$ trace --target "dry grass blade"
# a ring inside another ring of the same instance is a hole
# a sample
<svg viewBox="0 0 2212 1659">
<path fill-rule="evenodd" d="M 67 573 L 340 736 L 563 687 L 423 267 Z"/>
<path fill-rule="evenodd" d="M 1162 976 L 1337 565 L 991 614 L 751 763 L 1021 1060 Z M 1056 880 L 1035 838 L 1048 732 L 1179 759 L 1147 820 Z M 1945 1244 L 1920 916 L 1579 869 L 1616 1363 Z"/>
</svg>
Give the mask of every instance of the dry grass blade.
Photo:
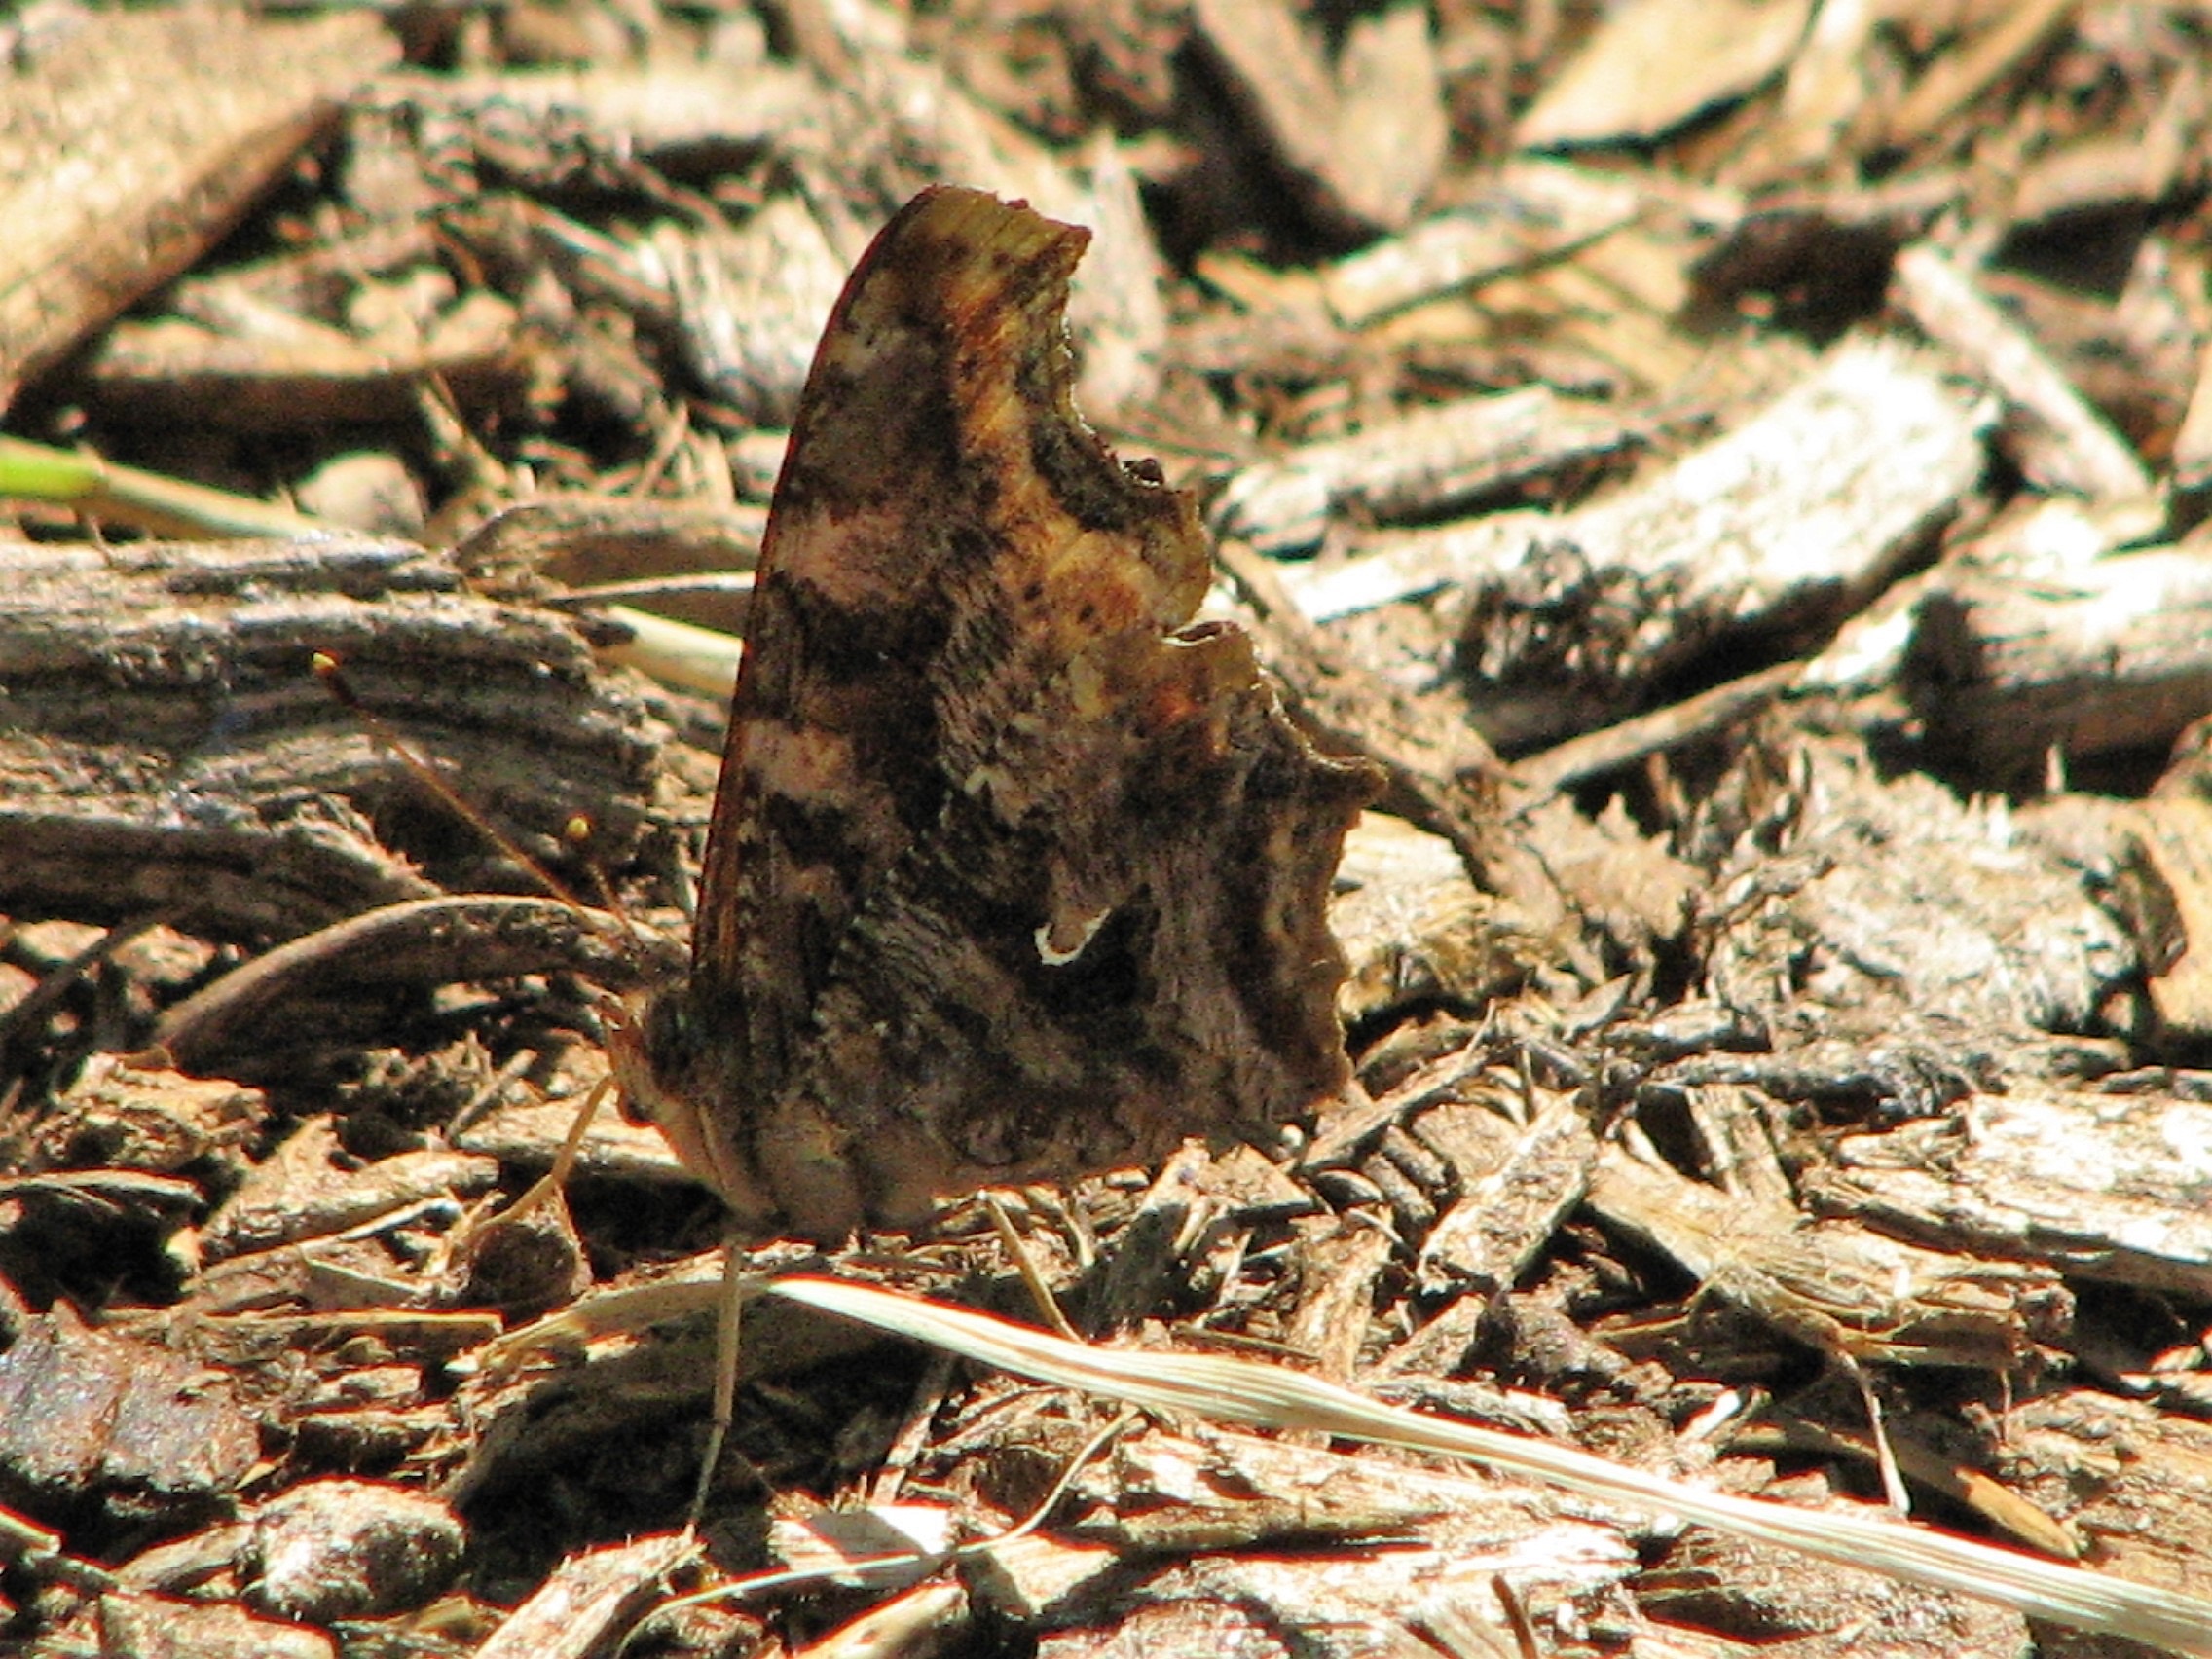
<svg viewBox="0 0 2212 1659">
<path fill-rule="evenodd" d="M 2040 1618 L 2212 1659 L 2212 1601 L 2135 1584 L 1912 1526 L 1831 1511 L 1811 1511 L 1717 1493 L 1613 1463 L 1585 1453 L 1378 1403 L 1347 1388 L 1273 1365 L 1225 1356 L 1124 1353 L 1080 1345 L 976 1312 L 863 1285 L 794 1276 L 769 1285 L 772 1293 L 1040 1381 L 1082 1389 L 1146 1408 L 1280 1430 L 1303 1430 L 1448 1456 L 1526 1475 L 1588 1496 L 1662 1510 L 1725 1531 L 1930 1587 L 1979 1597 Z"/>
</svg>

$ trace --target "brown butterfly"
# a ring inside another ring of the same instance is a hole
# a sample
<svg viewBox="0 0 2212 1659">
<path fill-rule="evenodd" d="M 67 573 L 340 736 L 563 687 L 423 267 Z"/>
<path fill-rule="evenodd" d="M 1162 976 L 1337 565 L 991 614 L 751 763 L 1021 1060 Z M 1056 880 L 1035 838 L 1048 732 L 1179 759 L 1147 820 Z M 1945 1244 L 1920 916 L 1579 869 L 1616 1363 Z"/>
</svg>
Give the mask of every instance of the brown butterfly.
<svg viewBox="0 0 2212 1659">
<path fill-rule="evenodd" d="M 1377 785 L 1368 765 L 1319 755 L 1288 719 L 1243 634 L 1228 623 L 1191 624 L 1212 567 L 1192 502 L 1147 463 L 1120 463 L 1072 407 L 1066 286 L 1089 235 L 975 191 L 937 187 L 911 201 L 869 246 L 831 313 L 796 416 L 762 552 L 708 843 L 688 979 L 651 998 L 615 1043 L 622 1085 L 747 1228 L 836 1236 L 860 1224 L 913 1221 L 937 1196 L 1011 1180 L 1062 1178 L 1159 1158 L 1185 1136 L 1260 1132 L 1337 1091 L 1347 1072 L 1334 1003 L 1346 966 L 1324 917 L 1345 832 Z"/>
</svg>

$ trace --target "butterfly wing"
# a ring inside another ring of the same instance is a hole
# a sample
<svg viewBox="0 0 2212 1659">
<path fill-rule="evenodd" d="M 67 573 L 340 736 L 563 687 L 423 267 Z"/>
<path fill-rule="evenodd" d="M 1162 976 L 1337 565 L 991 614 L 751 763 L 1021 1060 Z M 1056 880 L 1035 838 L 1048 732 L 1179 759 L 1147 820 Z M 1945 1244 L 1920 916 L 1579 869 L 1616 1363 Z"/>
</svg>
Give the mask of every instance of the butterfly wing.
<svg viewBox="0 0 2212 1659">
<path fill-rule="evenodd" d="M 705 1161 L 738 1208 L 820 1235 L 916 1214 L 934 1194 L 993 1180 L 1063 1176 L 1156 1156 L 1187 1133 L 1250 1131 L 1341 1088 L 1346 1069 L 1333 1003 L 1344 966 L 1323 915 L 1344 831 L 1374 788 L 1366 767 L 1318 756 L 1286 719 L 1242 635 L 1225 626 L 1187 627 L 1209 579 L 1211 558 L 1188 498 L 1114 457 L 1074 412 L 1063 316 L 1069 277 L 1088 236 L 980 193 L 940 187 L 911 202 L 870 245 L 831 315 L 802 397 L 763 549 L 705 867 L 690 986 L 651 1056 L 663 1091 L 692 1102 Z"/>
</svg>

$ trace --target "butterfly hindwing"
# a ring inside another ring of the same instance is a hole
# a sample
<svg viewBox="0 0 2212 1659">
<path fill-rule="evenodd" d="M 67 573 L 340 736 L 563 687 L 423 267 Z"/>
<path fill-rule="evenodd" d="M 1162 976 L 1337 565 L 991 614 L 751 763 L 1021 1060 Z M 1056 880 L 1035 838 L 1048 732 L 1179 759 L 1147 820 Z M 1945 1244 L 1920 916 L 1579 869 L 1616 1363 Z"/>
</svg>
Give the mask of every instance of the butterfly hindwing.
<svg viewBox="0 0 2212 1659">
<path fill-rule="evenodd" d="M 1087 234 L 973 191 L 937 188 L 910 203 L 870 245 L 831 315 L 799 407 L 764 546 L 704 873 L 691 981 L 651 1041 L 656 1092 L 697 1114 L 692 1152 L 739 1210 L 817 1235 L 915 1216 L 934 1195 L 995 1180 L 1066 1176 L 1159 1156 L 1184 1135 L 1246 1132 L 1304 1109 L 1341 1086 L 1346 1068 L 1333 1002 L 1344 969 L 1323 914 L 1344 833 L 1374 787 L 1367 767 L 1318 756 L 1290 723 L 1241 634 L 1227 625 L 1187 626 L 1210 577 L 1210 554 L 1188 498 L 1116 460 L 1074 411 L 1063 308 Z"/>
</svg>

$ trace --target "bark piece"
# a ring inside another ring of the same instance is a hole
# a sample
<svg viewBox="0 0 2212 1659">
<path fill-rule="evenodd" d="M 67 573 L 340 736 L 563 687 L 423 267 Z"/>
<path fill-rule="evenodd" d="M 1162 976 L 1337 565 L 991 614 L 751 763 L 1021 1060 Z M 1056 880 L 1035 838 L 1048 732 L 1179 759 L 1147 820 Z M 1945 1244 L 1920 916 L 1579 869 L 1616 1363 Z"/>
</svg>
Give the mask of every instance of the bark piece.
<svg viewBox="0 0 2212 1659">
<path fill-rule="evenodd" d="M 418 1492 L 387 1484 L 344 1479 L 304 1482 L 258 1508 L 245 1560 L 247 1602 L 257 1609 L 284 1619 L 320 1624 L 372 1617 L 420 1606 L 443 1590 L 460 1563 L 466 1536 L 461 1521 L 446 1505 Z"/>
<path fill-rule="evenodd" d="M 1802 1557 L 1694 1528 L 1670 1543 L 1632 1585 L 1640 1605 L 1668 1628 L 1698 1631 L 1722 1653 L 1754 1654 L 1776 1646 L 1806 1659 L 1852 1659 L 1866 1652 L 1870 1632 L 1896 1654 L 1938 1651 L 1955 1659 L 2009 1659 L 2028 1643 L 2028 1624 L 2016 1612 L 1965 1597 L 1922 1590 L 1861 1569 L 1806 1563 Z"/>
<path fill-rule="evenodd" d="M 11 402 L 25 381 L 56 363 L 120 311 L 183 269 L 213 243 L 333 114 L 338 97 L 396 54 L 378 18 L 358 13 L 301 22 L 264 22 L 223 7 L 120 13 L 57 45 L 45 59 L 13 66 L 0 106 L 0 149 L 9 175 L 0 181 L 0 217 L 11 227 L 0 259 L 0 409 Z"/>
<path fill-rule="evenodd" d="M 1955 394 L 1924 360 L 1888 343 L 1849 342 L 1830 352 L 1805 380 L 1739 427 L 1641 483 L 1589 506 L 1563 515 L 1510 514 L 1421 531 L 1360 535 L 1351 560 L 1289 582 L 1309 616 L 1342 619 L 1390 603 L 1418 606 L 1459 640 L 1460 666 L 1481 678 L 1470 690 L 1478 726 L 1502 745 L 1557 738 L 1633 707 L 1640 688 L 1731 639 L 1819 631 L 1862 604 L 1969 497 L 1985 467 L 1982 414 Z"/>
<path fill-rule="evenodd" d="M 9 1501 L 50 1511 L 93 1500 L 114 1511 L 172 1529 L 205 1519 L 233 1497 L 260 1454 L 256 1429 L 223 1387 L 203 1369 L 143 1342 L 85 1327 L 63 1309 L 30 1320 L 0 1361 L 0 1481 L 13 1493 Z"/>
<path fill-rule="evenodd" d="M 392 452 L 354 451 L 332 458 L 301 478 L 292 491 L 300 510 L 313 520 L 364 534 L 422 539 L 427 519 L 427 506 L 419 484 L 400 457 Z"/>
<path fill-rule="evenodd" d="M 1052 1599 L 1048 1574 L 1013 1560 L 1005 1576 L 979 1579 L 977 1595 L 1010 1611 L 1028 1604 L 1046 1631 L 1039 1654 L 1189 1652 L 1234 1641 L 1237 1650 L 1336 1655 L 1434 1652 L 1410 1630 L 1429 1603 L 1483 1584 L 1487 1629 L 1501 1633 L 1511 1627 L 1489 1578 L 1501 1573 L 1537 1621 L 1619 1606 L 1606 1594 L 1633 1559 L 1615 1530 L 1563 1515 L 1557 1502 L 1530 1489 L 1211 1429 L 1201 1440 L 1148 1433 L 1118 1452 L 1112 1467 L 1080 1483 L 1094 1506 L 1071 1531 L 1120 1546 L 1124 1570 L 1077 1577 L 1075 1593 Z M 1310 1547 L 1322 1541 L 1394 1536 L 1420 1540 L 1417 1549 Z M 1209 1554 L 1144 1567 L 1144 1553 L 1196 1550 Z"/>
<path fill-rule="evenodd" d="M 680 972 L 682 957 L 676 940 L 565 900 L 485 896 L 407 901 L 380 907 L 272 949 L 168 1009 L 156 1027 L 153 1042 L 178 1063 L 203 1071 L 244 1060 L 258 1071 L 267 1063 L 257 1049 L 280 1050 L 302 1030 L 325 1037 L 347 1028 L 336 1016 L 305 1017 L 306 1011 L 339 1009 L 373 990 L 402 991 L 462 981 L 497 979 L 565 968 L 586 974 L 608 988 L 632 989 Z"/>
<path fill-rule="evenodd" d="M 408 1309 L 358 1308 L 313 1313 L 235 1312 L 215 1308 L 223 1316 L 198 1321 L 169 1321 L 173 1338 L 204 1363 L 246 1372 L 269 1363 L 272 1354 L 329 1358 L 354 1343 L 367 1352 L 401 1358 L 423 1367 L 444 1366 L 470 1350 L 481 1348 L 500 1335 L 501 1322 L 497 1314 L 483 1311 L 438 1312 Z M 166 1313 L 150 1316 L 166 1321 Z"/>
<path fill-rule="evenodd" d="M 2001 1477 L 2091 1542 L 2097 1566 L 2135 1582 L 2202 1594 L 2202 1564 L 2212 1550 L 2212 1428 L 2199 1419 L 2086 1388 L 2065 1388 L 2020 1403 L 2007 1414 L 1997 1449 Z"/>
<path fill-rule="evenodd" d="M 1504 165 L 1477 197 L 1337 262 L 1321 272 L 1322 290 L 1331 311 L 1343 327 L 1357 329 L 1443 295 L 1476 287 L 1493 276 L 1562 256 L 1630 222 L 1643 204 L 1642 193 L 1615 179 L 1560 162 L 1521 159 Z"/>
<path fill-rule="evenodd" d="M 1330 910 L 1331 928 L 1346 952 L 1349 968 L 1339 1009 L 1349 1025 L 1416 1004 L 1439 1000 L 1472 1007 L 1520 984 L 1546 954 L 1540 941 L 1513 928 L 1509 916 L 1474 886 L 1457 852 L 1448 841 L 1389 816 L 1368 813 L 1348 835 Z"/>
<path fill-rule="evenodd" d="M 1735 157 L 1732 176 L 1751 186 L 1822 168 L 1846 148 L 1854 123 L 1862 120 L 1877 95 L 1880 15 L 1864 8 L 1821 6 L 1792 55 L 1772 117 L 1764 123 L 1759 141 Z"/>
<path fill-rule="evenodd" d="M 1746 721 L 1790 689 L 1807 671 L 1804 663 L 1784 663 L 1735 680 L 1643 715 L 1567 740 L 1513 763 L 1515 779 L 1539 794 L 1567 788 L 1692 742 L 1718 737 Z"/>
<path fill-rule="evenodd" d="M 551 1167 L 571 1128 L 580 1103 L 574 1097 L 498 1106 L 471 1123 L 454 1137 L 458 1150 L 494 1157 L 506 1166 L 540 1172 Z M 681 1186 L 690 1180 L 655 1128 L 627 1122 L 603 1109 L 598 1112 L 575 1152 L 574 1169 L 579 1176 L 661 1187 Z"/>
<path fill-rule="evenodd" d="M 2034 61 L 2040 48 L 2053 32 L 2065 26 L 2077 8 L 2073 0 L 2024 0 L 2021 4 L 1994 9 L 1982 17 L 1979 32 L 1968 34 L 1958 50 L 1937 55 L 1908 95 L 1888 113 L 1881 138 L 1887 145 L 1899 149 L 1914 148 L 1936 134 L 1944 123 L 2000 80 Z"/>
<path fill-rule="evenodd" d="M 1706 960 L 1709 983 L 1721 999 L 1779 1032 L 1803 1024 L 1804 999 L 1818 998 L 1810 1028 L 1825 1041 L 1858 1045 L 1862 1056 L 1901 1055 L 1922 1040 L 1951 1067 L 2025 1073 L 2065 1060 L 2065 1044 L 2038 1049 L 2033 1034 L 2092 1030 L 2107 997 L 2136 968 L 2133 947 L 2120 922 L 2089 896 L 2081 867 L 1987 803 L 1964 803 L 1925 775 L 1879 780 L 1867 758 L 1851 744 L 1807 744 L 1758 764 L 1801 767 L 1800 829 L 1788 847 L 1742 862 L 1724 877 L 1730 900 Z"/>
<path fill-rule="evenodd" d="M 279 433 L 325 423 L 403 423 L 417 416 L 424 381 L 433 378 L 450 391 L 457 406 L 474 412 L 516 405 L 530 379 L 532 354 L 513 307 L 498 295 L 481 291 L 464 296 L 421 327 L 375 338 L 290 314 L 224 318 L 218 325 L 185 315 L 121 323 L 84 364 L 85 381 L 105 414 L 129 423 L 203 424 L 243 432 Z"/>
<path fill-rule="evenodd" d="M 1594 822 L 1560 796 L 1522 810 L 1517 827 L 1577 916 L 1612 937 L 1640 972 L 1650 972 L 1655 949 L 1681 937 L 1689 925 L 1704 879 L 1698 870 L 1670 852 L 1663 837 L 1642 831 L 1615 800 L 1612 809 Z"/>
<path fill-rule="evenodd" d="M 2133 207 L 2147 212 L 2167 196 L 2191 141 L 2186 126 L 2170 119 L 2170 111 L 2160 111 L 2139 130 L 2074 142 L 2036 159 L 2023 169 L 2011 213 L 2015 228 L 2041 224 L 2044 229 L 2062 229 L 2065 218 Z"/>
<path fill-rule="evenodd" d="M 2212 1221 L 2196 1198 L 2212 1180 L 2212 1105 L 2152 1092 L 2068 1088 L 2015 1080 L 2008 1094 L 1977 1096 L 1964 1114 L 1840 1141 L 1832 1169 L 1807 1176 L 1807 1197 L 1825 1210 L 1858 1216 L 1890 1232 L 1946 1248 L 2052 1264 L 2072 1275 L 2202 1299 L 2212 1294 Z"/>
<path fill-rule="evenodd" d="M 808 1659 L 872 1659 L 883 1653 L 926 1655 L 949 1650 L 973 1629 L 969 1592 L 960 1584 L 922 1584 L 881 1602 L 863 1614 L 808 1645 Z M 1050 1549 L 1051 1544 L 1032 1535 L 1019 1543 Z"/>
<path fill-rule="evenodd" d="M 2016 421 L 2014 432 L 2025 470 L 2047 488 L 2077 491 L 2093 498 L 2124 499 L 2149 494 L 2151 481 L 2139 458 L 2054 366 L 2037 343 L 1981 293 L 1967 273 L 1931 243 L 1907 247 L 1897 259 L 1893 290 L 1896 302 L 1930 337 L 1957 350 L 2000 395 Z"/>
<path fill-rule="evenodd" d="M 451 74 L 406 69 L 381 77 L 361 106 L 368 111 L 399 110 L 436 134 L 441 128 L 497 133 L 522 129 L 543 146 L 554 136 L 586 133 L 608 156 L 636 154 L 657 163 L 697 162 L 788 141 L 816 119 L 823 96 L 822 85 L 802 69 L 772 63 L 752 63 L 736 74 L 724 66 L 656 60 L 648 69 L 612 66 Z"/>
<path fill-rule="evenodd" d="M 1610 10 L 1573 58 L 1522 116 L 1514 135 L 1521 148 L 1656 139 L 1717 103 L 1744 95 L 1781 69 L 1803 35 L 1813 9 L 1808 0 L 1642 0 Z"/>
<path fill-rule="evenodd" d="M 1426 7 L 1398 4 L 1350 23 L 1338 62 L 1330 64 L 1282 0 L 1199 0 L 1194 23 L 1267 155 L 1291 183 L 1313 217 L 1333 235 L 1356 235 L 1402 227 L 1436 176 L 1449 137 Z"/>
<path fill-rule="evenodd" d="M 2121 860 L 2135 885 L 2134 916 L 2138 944 L 2149 972 L 2148 991 L 2159 1038 L 2181 1045 L 2212 1037 L 2212 800 L 2156 795 L 2140 804 L 2133 814 L 2132 838 Z"/>
<path fill-rule="evenodd" d="M 1338 90 L 1333 150 L 1328 159 L 1330 186 L 1352 217 L 1390 231 L 1403 227 L 1431 191 L 1447 159 L 1451 136 L 1429 6 L 1399 1 L 1346 18 L 1334 69 Z"/>
<path fill-rule="evenodd" d="M 621 1636 L 667 1594 L 666 1581 L 695 1558 L 699 1545 L 687 1529 L 682 1534 L 642 1538 L 576 1556 L 566 1562 L 475 1650 L 476 1659 L 579 1659 L 614 1647 Z"/>
<path fill-rule="evenodd" d="M 1312 548 L 1337 519 L 1390 522 L 1429 516 L 1507 483 L 1552 471 L 1620 446 L 1626 434 L 1617 418 L 1601 409 L 1574 403 L 1540 386 L 1424 408 L 1347 437 L 1309 444 L 1280 458 L 1247 466 L 1229 481 L 1210 511 L 1216 533 L 1245 538 L 1262 551 L 1279 556 Z"/>
<path fill-rule="evenodd" d="M 1188 1254 L 1194 1238 L 1229 1206 L 1208 1177 L 1215 1162 L 1200 1146 L 1187 1145 L 1168 1158 L 1156 1174 L 1120 1235 L 1116 1247 L 1084 1310 L 1089 1328 L 1115 1330 L 1141 1319 L 1167 1288 L 1190 1273 Z M 1293 1187 L 1292 1198 L 1304 1199 Z"/>
<path fill-rule="evenodd" d="M 461 778 L 472 804 L 543 860 L 559 861 L 566 825 L 586 816 L 609 858 L 620 857 L 644 824 L 664 734 L 633 697 L 596 675 L 582 641 L 566 618 L 458 594 L 453 571 L 408 544 L 331 536 L 284 543 L 150 544 L 102 551 L 28 545 L 0 549 L 12 575 L 0 607 L 0 676 L 8 683 L 10 719 L 0 741 L 0 904 L 13 912 L 118 920 L 156 911 L 187 931 L 254 941 L 303 933 L 380 903 L 433 895 L 435 887 L 390 849 L 414 850 L 457 887 L 513 885 L 473 830 L 454 858 L 448 808 L 424 805 L 424 790 L 309 672 L 315 651 L 335 652 L 358 694 L 448 776 Z"/>
<path fill-rule="evenodd" d="M 496 1182 L 498 1167 L 491 1159 L 431 1149 L 398 1154 L 362 1166 L 350 1167 L 341 1160 L 335 1130 L 328 1119 L 316 1118 L 302 1125 L 209 1219 L 202 1238 L 207 1260 L 327 1235 L 422 1201 L 483 1192 Z"/>
<path fill-rule="evenodd" d="M 2089 757 L 2129 749 L 2163 749 L 2187 724 L 2212 711 L 2212 564 L 2199 549 L 2163 548 L 2124 554 L 2031 575 L 2002 568 L 1987 573 L 1963 571 L 1935 586 L 1922 601 L 1905 668 L 1905 688 L 1936 742 L 1984 779 L 2009 782 L 2042 777 L 2052 750 L 2066 757 Z"/>
<path fill-rule="evenodd" d="M 1357 1369 L 1381 1277 L 1390 1264 L 1395 1249 L 1388 1234 L 1358 1217 L 1312 1217 L 1301 1227 L 1298 1304 L 1285 1323 L 1283 1339 L 1292 1350 L 1311 1356 L 1317 1375 L 1346 1382 Z"/>
<path fill-rule="evenodd" d="M 802 200 L 789 195 L 773 198 L 738 229 L 659 227 L 651 244 L 673 287 L 685 353 L 692 371 L 712 394 L 757 425 L 790 425 L 811 362 L 819 320 L 828 315 L 843 283 L 845 266 Z"/>
<path fill-rule="evenodd" d="M 2072 1303 L 2055 1271 L 1914 1246 L 1846 1222 L 1806 1223 L 1794 1208 L 1721 1194 L 1612 1147 L 1600 1155 L 1587 1201 L 1602 1218 L 1668 1255 L 1705 1288 L 1829 1358 L 2015 1372 L 2037 1346 L 2061 1344 L 2070 1332 Z"/>
<path fill-rule="evenodd" d="M 1501 1157 L 1484 1168 L 1459 1167 L 1460 1195 L 1437 1222 L 1422 1246 L 1418 1272 L 1422 1290 L 1493 1296 L 1513 1287 L 1587 1191 L 1599 1155 L 1598 1141 L 1583 1106 L 1573 1095 L 1545 1091 L 1529 1123 L 1515 1130 L 1502 1117 L 1493 1121 L 1507 1131 Z M 1414 1127 L 1425 1139 L 1435 1132 L 1426 1114 Z"/>
<path fill-rule="evenodd" d="M 265 1128 L 270 1109 L 263 1093 L 229 1081 L 198 1079 L 170 1070 L 148 1067 L 118 1055 L 96 1055 L 38 1119 L 31 1151 L 22 1159 L 21 1170 L 82 1167 L 93 1160 L 106 1167 L 173 1174 L 203 1160 L 238 1164 Z"/>
<path fill-rule="evenodd" d="M 2212 339 L 2199 346 L 2195 370 L 2182 424 L 2175 437 L 2171 467 L 2175 489 L 2198 497 L 2212 487 Z"/>
<path fill-rule="evenodd" d="M 1755 628 L 1770 634 L 1815 628 L 1858 607 L 1957 506 L 1982 471 L 1979 421 L 1924 365 L 1891 348 L 1861 343 L 1833 351 L 1807 380 L 1731 433 L 1688 456 L 1646 484 L 1544 526 L 1516 580 L 1470 595 L 1461 659 L 1495 682 L 1568 680 L 1584 694 L 1609 686 L 1615 700 L 1728 637 Z"/>
<path fill-rule="evenodd" d="M 1001 1616 L 1030 1626 L 1045 1622 L 1055 1610 L 1083 1604 L 1086 1598 L 1097 1598 L 1097 1584 L 1111 1580 L 1126 1554 L 1111 1544 L 1086 1542 L 1043 1533 L 995 1542 L 979 1552 L 968 1576 L 974 1584 L 976 1599 Z"/>
<path fill-rule="evenodd" d="M 255 1616 L 235 1604 L 205 1602 L 129 1592 L 102 1595 L 89 1608 L 55 1627 L 34 1653 L 56 1655 L 94 1652 L 117 1659 L 170 1659 L 188 1653 L 195 1659 L 337 1659 L 339 1644 L 323 1632 Z"/>
<path fill-rule="evenodd" d="M 498 511 L 455 545 L 449 556 L 474 588 L 491 596 L 555 604 L 594 624 L 604 619 L 612 634 L 636 633 L 632 608 L 702 630 L 741 638 L 748 618 L 753 577 L 766 517 L 765 506 L 739 504 L 719 506 L 599 497 L 558 497 L 523 501 Z M 608 655 L 660 678 L 657 668 L 608 645 Z M 724 696 L 733 675 L 718 675 L 718 685 Z"/>
<path fill-rule="evenodd" d="M 1905 663 L 1915 644 L 1918 614 L 1924 600 L 1965 577 L 1969 589 L 1976 581 L 2004 578 L 2027 589 L 2048 584 L 2064 592 L 2078 572 L 2121 548 L 2158 539 L 2166 524 L 2161 505 L 2151 499 L 2094 502 L 2071 495 L 2018 498 L 1999 508 L 1974 534 L 1954 543 L 1939 562 L 1892 585 L 1844 624 L 1814 660 L 1806 665 L 1801 688 L 1859 698 L 1894 697 L 1905 680 Z"/>
</svg>

